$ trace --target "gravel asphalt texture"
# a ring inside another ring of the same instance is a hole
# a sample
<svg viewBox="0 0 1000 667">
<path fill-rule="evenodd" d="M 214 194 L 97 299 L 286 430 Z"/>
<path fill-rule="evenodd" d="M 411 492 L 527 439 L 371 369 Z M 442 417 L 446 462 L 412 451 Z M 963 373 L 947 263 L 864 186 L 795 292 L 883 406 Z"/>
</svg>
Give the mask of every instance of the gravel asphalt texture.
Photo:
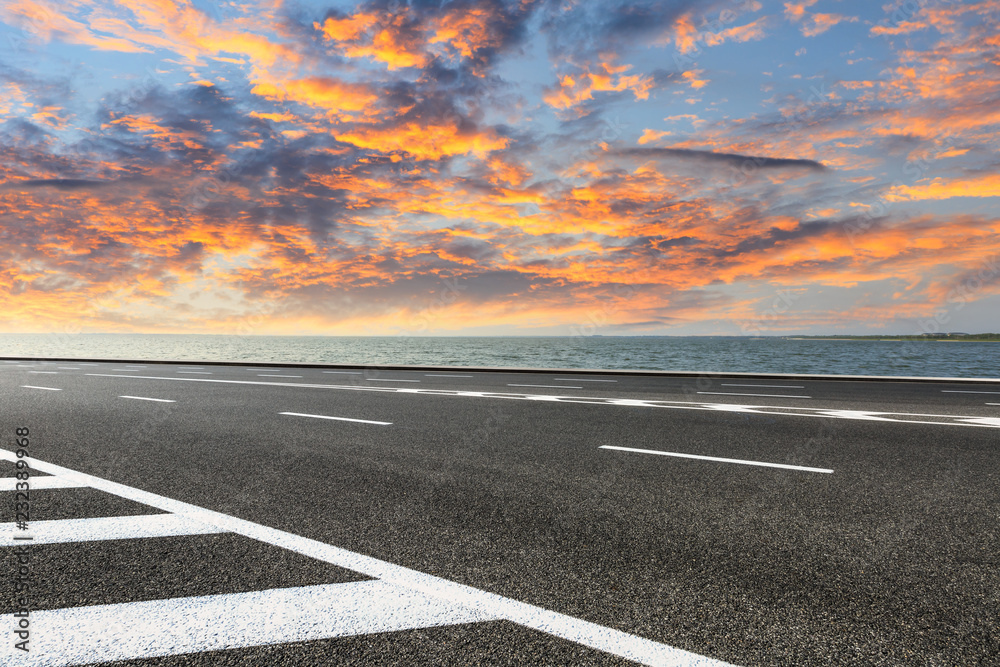
<svg viewBox="0 0 1000 667">
<path fill-rule="evenodd" d="M 998 418 L 1000 384 L 996 383 L 839 381 L 831 379 L 529 373 L 455 369 L 400 370 L 248 365 L 169 364 L 105 362 L 94 366 L 36 361 L 0 364 L 0 434 L 11 451 L 15 427 L 30 427 L 32 455 L 38 459 L 268 526 L 738 665 L 1000 664 L 1000 428 L 898 422 L 606 404 L 608 398 Z M 367 577 L 233 534 L 35 546 L 42 609 L 363 580 Z M 494 665 L 629 664 L 625 660 L 504 621 L 112 663 L 118 665 Z M 85 488 L 33 491 L 32 521 L 154 513 L 149 508 Z M 832 469 L 829 474 L 599 449 L 604 445 Z M 586 397 L 593 402 L 563 402 L 370 390 L 376 387 Z M 389 426 L 288 416 L 281 411 L 389 422 Z M 0 581 L 5 614 L 14 595 L 9 576 Z M 6 493 L 1 518 L 13 522 L 13 494 Z M 124 399 L 123 395 L 169 399 L 173 404 Z M 810 398 L 751 397 L 749 392 Z M 12 476 L 13 465 L 3 463 L 0 476 Z"/>
</svg>

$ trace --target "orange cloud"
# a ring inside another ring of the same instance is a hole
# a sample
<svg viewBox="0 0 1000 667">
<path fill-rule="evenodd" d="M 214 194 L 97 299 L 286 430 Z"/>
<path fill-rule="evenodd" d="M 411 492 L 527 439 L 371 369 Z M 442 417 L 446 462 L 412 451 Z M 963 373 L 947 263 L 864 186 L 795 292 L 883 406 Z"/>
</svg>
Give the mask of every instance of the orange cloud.
<svg viewBox="0 0 1000 667">
<path fill-rule="evenodd" d="M 988 174 L 975 178 L 961 178 L 955 179 L 935 178 L 930 183 L 923 185 L 910 186 L 902 185 L 891 188 L 885 197 L 890 201 L 904 201 L 937 200 L 946 199 L 954 197 L 1000 197 L 1000 174 Z"/>
</svg>

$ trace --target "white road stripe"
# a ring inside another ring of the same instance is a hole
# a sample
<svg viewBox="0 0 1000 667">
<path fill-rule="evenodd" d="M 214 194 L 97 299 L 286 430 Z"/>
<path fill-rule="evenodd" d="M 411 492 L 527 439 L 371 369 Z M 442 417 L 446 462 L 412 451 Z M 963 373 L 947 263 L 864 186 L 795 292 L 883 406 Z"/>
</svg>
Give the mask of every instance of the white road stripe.
<svg viewBox="0 0 1000 667">
<path fill-rule="evenodd" d="M 81 368 L 77 367 L 57 367 L 58 369 L 63 370 L 78 370 Z"/>
<path fill-rule="evenodd" d="M 986 405 L 993 406 L 1000 406 L 1000 403 L 986 403 Z"/>
<path fill-rule="evenodd" d="M 473 375 L 463 375 L 441 374 L 423 374 L 427 377 L 439 377 L 462 378 L 473 378 Z"/>
<path fill-rule="evenodd" d="M 256 386 L 413 394 L 477 398 L 619 406 L 708 411 L 735 411 L 759 414 L 783 416 L 848 419 L 871 419 L 860 415 L 882 415 L 882 420 L 900 424 L 922 424 L 940 426 L 982 427 L 995 428 L 988 424 L 964 421 L 978 418 L 972 416 L 894 412 L 867 412 L 817 407 L 798 407 L 767 405 L 742 405 L 710 403 L 698 401 L 673 401 L 650 399 L 633 399 L 585 396 L 515 393 L 481 390 L 432 389 L 354 385 L 340 385 L 316 383 L 296 383 L 244 380 L 181 378 L 173 376 L 128 376 L 105 373 L 87 373 L 88 376 L 118 378 L 145 379 L 155 381 L 172 381 L 251 385 Z M 938 419 L 943 421 L 908 419 L 915 417 L 922 417 Z M 561 389 L 577 387 L 560 386 Z"/>
<path fill-rule="evenodd" d="M 144 365 L 130 364 L 126 364 L 123 366 L 130 368 L 145 368 L 148 366 Z"/>
<path fill-rule="evenodd" d="M 758 397 L 769 397 L 788 398 L 807 399 L 811 399 L 811 396 L 789 395 L 772 395 L 766 394 L 746 393 L 724 392 L 708 392 L 700 391 L 696 394 L 709 395 L 745 396 Z"/>
<path fill-rule="evenodd" d="M 28 457 L 29 466 L 38 470 L 76 480 L 96 489 L 187 517 L 204 523 L 354 571 L 453 605 L 460 605 L 491 618 L 508 620 L 526 627 L 644 664 L 701 667 L 731 667 L 726 663 L 623 632 L 474 588 L 341 548 L 171 499 Z M 38 631 L 38 637 L 49 636 L 62 647 L 79 645 L 57 631 L 45 632 L 35 623 L 43 611 L 32 613 L 32 627 Z M 17 461 L 14 453 L 0 448 L 0 460 Z M 227 616 L 219 615 L 210 623 L 198 622 L 204 627 L 218 629 L 218 623 Z M 88 632 L 94 632 L 95 619 L 88 618 L 81 626 Z M 0 650 L 14 651 L 12 642 L 1 642 Z M 2 621 L 10 627 L 10 618 L 3 616 Z M 183 641 L 180 633 L 173 641 Z M 173 616 L 170 623 L 179 622 Z"/>
<path fill-rule="evenodd" d="M 362 371 L 335 371 L 325 370 L 321 373 L 332 374 L 362 374 Z"/>
<path fill-rule="evenodd" d="M 833 473 L 833 470 L 783 464 L 724 458 L 679 453 L 614 446 L 600 446 L 600 448 L 614 450 L 693 459 L 757 466 L 778 468 L 821 473 Z"/>
<path fill-rule="evenodd" d="M 206 367 L 200 366 L 196 366 L 185 365 L 181 366 L 177 366 L 177 368 L 188 369 L 203 369 Z"/>
<path fill-rule="evenodd" d="M 368 420 L 350 418 L 330 416 L 319 415 L 288 412 L 281 412 L 280 415 L 317 418 L 331 420 L 364 423 L 379 425 L 391 425 L 391 422 L 374 421 Z"/>
<path fill-rule="evenodd" d="M 30 534 L 33 538 L 31 544 L 51 544 L 192 535 L 227 532 L 224 529 L 176 514 L 146 515 L 38 521 L 29 522 L 29 531 L 16 531 L 14 523 L 0 524 L 0 547 L 12 546 L 24 543 L 13 539 L 16 534 Z"/>
<path fill-rule="evenodd" d="M 31 612 L 31 654 L 14 649 L 12 641 L 5 641 L 0 652 L 4 666 L 39 665 L 56 666 L 146 658 L 406 630 L 495 620 L 492 616 L 475 609 L 463 608 L 384 581 L 357 582 L 276 589 L 261 591 L 158 600 Z M 3 617 L 4 628 L 18 625 L 12 614 Z"/>
<path fill-rule="evenodd" d="M 169 399 L 164 399 L 145 397 L 133 396 L 124 395 L 118 397 L 120 398 L 151 401 L 158 402 L 168 402 L 172 403 L 177 401 Z"/>
<path fill-rule="evenodd" d="M 58 374 L 58 371 L 46 371 L 30 370 L 29 373 L 36 374 Z"/>
<path fill-rule="evenodd" d="M 595 379 L 573 378 L 554 378 L 554 380 L 559 381 L 587 382 L 594 382 L 617 383 L 619 380 L 603 379 Z"/>
<path fill-rule="evenodd" d="M 212 374 L 212 372 L 205 371 L 183 370 L 178 370 L 175 372 L 179 373 L 188 374 Z"/>
<path fill-rule="evenodd" d="M 89 366 L 93 367 L 98 366 L 101 364 L 95 363 L 91 363 L 81 362 L 77 365 L 84 366 Z"/>
<path fill-rule="evenodd" d="M 69 488 L 77 488 L 83 486 L 82 484 L 55 476 L 31 476 L 27 481 L 29 486 L 29 490 L 44 489 Z M 24 481 L 11 476 L 10 478 L 0 478 L 0 491 L 12 491 L 17 490 L 17 483 Z"/>
<path fill-rule="evenodd" d="M 36 386 L 26 385 L 21 385 L 21 387 L 26 388 L 55 391 L 59 391 L 62 389 L 60 388 L 56 388 Z"/>
<path fill-rule="evenodd" d="M 380 378 L 366 378 L 367 381 L 386 382 L 404 382 L 417 383 L 421 380 L 411 379 L 402 379 Z"/>
<path fill-rule="evenodd" d="M 289 375 L 267 374 L 258 374 L 258 377 L 263 377 L 286 378 L 302 378 L 302 375 Z"/>
<path fill-rule="evenodd" d="M 1000 395 L 1000 391 L 982 391 L 960 390 L 941 390 L 942 393 L 952 393 L 975 394 L 983 394 Z"/>
<path fill-rule="evenodd" d="M 524 387 L 547 388 L 553 388 L 564 389 L 568 388 L 573 389 L 582 389 L 582 387 L 561 385 L 560 386 L 548 385 L 526 384 L 509 384 L 506 386 L 513 387 Z"/>
<path fill-rule="evenodd" d="M 771 385 L 745 384 L 733 384 L 721 383 L 720 382 L 721 386 L 736 387 L 744 387 L 767 388 L 801 389 L 805 388 L 802 386 Z"/>
<path fill-rule="evenodd" d="M 111 371 L 126 372 L 141 372 L 141 369 L 123 368 L 112 368 Z"/>
</svg>

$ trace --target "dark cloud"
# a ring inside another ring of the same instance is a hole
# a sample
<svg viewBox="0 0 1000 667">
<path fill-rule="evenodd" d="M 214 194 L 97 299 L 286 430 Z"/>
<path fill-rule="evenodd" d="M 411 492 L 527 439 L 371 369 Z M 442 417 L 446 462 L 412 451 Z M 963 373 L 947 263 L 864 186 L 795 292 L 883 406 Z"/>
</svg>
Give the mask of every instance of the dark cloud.
<svg viewBox="0 0 1000 667">
<path fill-rule="evenodd" d="M 694 161 L 706 164 L 716 164 L 744 170 L 800 168 L 812 171 L 824 171 L 828 168 L 821 163 L 811 160 L 787 158 L 777 158 L 726 153 L 721 153 L 705 150 L 646 147 L 615 149 L 614 154 L 628 157 Z"/>
<path fill-rule="evenodd" d="M 12 183 L 7 187 L 20 188 L 25 188 L 52 187 L 61 190 L 81 190 L 105 187 L 113 184 L 117 181 L 107 181 L 83 179 L 57 178 L 51 179 L 31 179 Z"/>
</svg>

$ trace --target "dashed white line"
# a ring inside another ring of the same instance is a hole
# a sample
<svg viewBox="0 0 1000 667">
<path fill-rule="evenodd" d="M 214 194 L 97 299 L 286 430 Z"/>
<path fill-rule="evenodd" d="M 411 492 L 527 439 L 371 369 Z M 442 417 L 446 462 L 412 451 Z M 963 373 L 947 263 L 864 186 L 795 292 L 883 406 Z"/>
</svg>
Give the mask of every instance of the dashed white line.
<svg viewBox="0 0 1000 667">
<path fill-rule="evenodd" d="M 1000 391 L 982 391 L 960 390 L 941 390 L 942 393 L 952 393 L 975 394 L 983 394 L 1000 395 Z"/>
<path fill-rule="evenodd" d="M 123 366 L 130 368 L 144 368 L 148 367 L 146 365 L 126 364 Z"/>
<path fill-rule="evenodd" d="M 36 374 L 58 374 L 58 371 L 48 371 L 30 370 L 29 373 Z"/>
<path fill-rule="evenodd" d="M 172 403 L 176 400 L 145 397 L 133 396 L 124 395 L 118 397 L 120 398 L 149 401 L 160 402 L 165 402 Z"/>
<path fill-rule="evenodd" d="M 594 382 L 617 383 L 619 380 L 603 379 L 594 379 L 572 378 L 554 378 L 554 380 L 559 381 L 586 382 Z"/>
<path fill-rule="evenodd" d="M 81 368 L 77 367 L 56 367 L 60 370 L 78 370 Z"/>
<path fill-rule="evenodd" d="M 60 388 L 45 387 L 39 386 L 25 385 L 21 385 L 21 387 L 26 388 L 45 390 L 55 391 L 59 391 L 62 389 Z"/>
<path fill-rule="evenodd" d="M 282 412 L 278 414 L 284 415 L 324 419 L 351 422 L 364 423 L 378 425 L 391 425 L 391 422 L 385 422 L 350 418 L 320 415 L 289 412 Z"/>
<path fill-rule="evenodd" d="M 178 370 L 175 372 L 179 373 L 188 374 L 212 374 L 212 372 L 205 371 L 183 370 Z"/>
<path fill-rule="evenodd" d="M 124 372 L 141 372 L 141 369 L 125 368 L 112 368 L 111 371 Z"/>
<path fill-rule="evenodd" d="M 302 375 L 290 375 L 268 374 L 258 374 L 258 377 L 286 378 L 302 378 Z"/>
<path fill-rule="evenodd" d="M 530 387 L 541 388 L 576 389 L 582 389 L 582 387 L 561 385 L 560 386 L 550 385 L 524 384 L 507 384 L 507 386 L 512 387 Z"/>
<path fill-rule="evenodd" d="M 744 396 L 759 397 L 795 398 L 798 399 L 811 399 L 811 396 L 789 395 L 774 395 L 766 394 L 746 393 L 724 392 L 706 392 L 700 391 L 696 394 L 711 395 Z"/>
<path fill-rule="evenodd" d="M 417 383 L 421 380 L 409 379 L 403 379 L 381 378 L 366 378 L 367 381 L 384 382 L 404 382 Z"/>
<path fill-rule="evenodd" d="M 992 424 L 975 421 L 982 418 L 970 416 L 897 412 L 864 412 L 818 407 L 796 407 L 773 405 L 745 405 L 709 403 L 697 401 L 673 401 L 649 399 L 632 399 L 589 396 L 536 394 L 530 393 L 510 393 L 480 390 L 430 389 L 403 387 L 391 387 L 313 383 L 293 383 L 285 382 L 196 378 L 180 378 L 173 376 L 133 376 L 104 373 L 86 373 L 87 377 L 134 378 L 155 381 L 175 381 L 246 385 L 291 388 L 400 393 L 491 399 L 518 400 L 545 402 L 708 411 L 733 411 L 780 416 L 846 419 L 870 419 L 877 414 L 880 420 L 900 424 L 925 424 L 939 426 L 981 427 L 998 428 Z M 915 417 L 934 418 L 942 421 L 919 420 Z"/>
<path fill-rule="evenodd" d="M 362 374 L 362 371 L 337 371 L 325 370 L 321 373 L 332 374 Z"/>
<path fill-rule="evenodd" d="M 178 366 L 177 368 L 188 369 L 204 369 L 204 367 L 202 366 L 191 366 L 186 365 L 182 366 Z"/>
<path fill-rule="evenodd" d="M 986 405 L 993 406 L 1000 406 L 1000 403 L 986 403 Z"/>
<path fill-rule="evenodd" d="M 272 371 L 275 369 L 265 368 L 246 368 L 243 370 L 252 371 L 260 371 L 265 372 Z"/>
<path fill-rule="evenodd" d="M 30 525 L 32 544 L 49 544 L 194 535 L 227 532 L 223 529 L 177 514 L 148 515 L 33 521 Z M 14 540 L 16 523 L 0 524 L 0 547 L 14 546 L 21 542 Z"/>
<path fill-rule="evenodd" d="M 711 461 L 747 465 L 788 469 L 821 473 L 833 473 L 833 469 L 825 469 L 774 463 L 734 459 L 688 454 L 614 446 L 604 445 L 599 448 L 614 450 L 658 455 Z"/>
<path fill-rule="evenodd" d="M 427 377 L 438 377 L 461 378 L 473 378 L 473 375 L 463 375 L 441 374 L 423 374 Z"/>
<path fill-rule="evenodd" d="M 773 388 L 796 389 L 802 389 L 805 387 L 803 386 L 770 385 L 746 384 L 733 384 L 721 383 L 720 382 L 721 386 L 734 387 L 743 387 L 766 388 Z"/>
</svg>

